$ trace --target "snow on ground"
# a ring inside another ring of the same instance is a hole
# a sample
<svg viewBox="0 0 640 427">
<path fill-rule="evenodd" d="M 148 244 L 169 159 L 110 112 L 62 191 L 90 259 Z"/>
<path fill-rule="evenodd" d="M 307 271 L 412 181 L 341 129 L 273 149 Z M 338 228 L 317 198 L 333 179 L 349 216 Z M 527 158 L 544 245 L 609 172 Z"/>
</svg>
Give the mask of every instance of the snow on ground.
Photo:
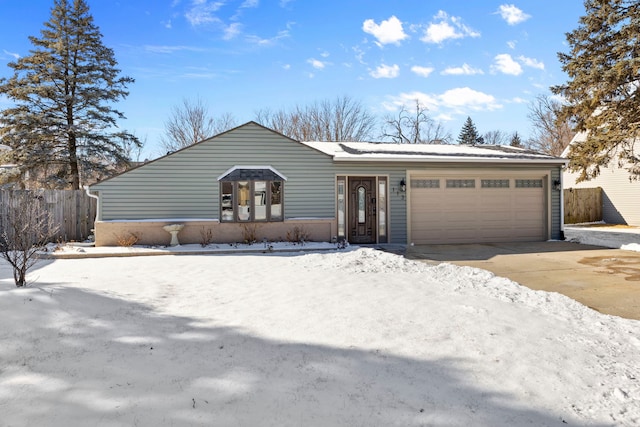
<svg viewBox="0 0 640 427">
<path fill-rule="evenodd" d="M 489 426 L 638 425 L 640 421 L 640 322 L 599 314 L 562 295 L 531 290 L 482 270 L 445 264 L 433 266 L 367 247 L 311 253 L 290 253 L 151 256 L 45 260 L 31 273 L 32 287 L 16 290 L 6 264 L 0 262 L 0 426 L 67 426 L 72 425 L 123 426 L 215 425 L 220 426 Z"/>
<path fill-rule="evenodd" d="M 565 225 L 564 231 L 566 240 L 578 243 L 621 249 L 640 252 L 640 227 L 635 227 L 623 228 L 614 226 L 608 227 L 602 223 L 596 223 L 594 224 L 572 225 Z M 599 225 L 594 228 L 595 224 Z"/>
</svg>

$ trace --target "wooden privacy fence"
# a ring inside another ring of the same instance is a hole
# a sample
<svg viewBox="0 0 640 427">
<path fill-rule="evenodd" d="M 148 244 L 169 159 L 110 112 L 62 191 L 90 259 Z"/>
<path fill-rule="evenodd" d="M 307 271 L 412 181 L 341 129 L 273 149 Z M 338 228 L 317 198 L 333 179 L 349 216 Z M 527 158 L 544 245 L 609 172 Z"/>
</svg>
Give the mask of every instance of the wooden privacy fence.
<svg viewBox="0 0 640 427">
<path fill-rule="evenodd" d="M 602 208 L 602 190 L 600 186 L 595 188 L 572 188 L 564 190 L 564 224 L 571 224 L 602 221 L 603 217 Z"/>
<path fill-rule="evenodd" d="M 58 231 L 55 238 L 64 241 L 83 241 L 92 233 L 96 214 L 97 200 L 90 197 L 82 190 L 0 190 L 0 232 L 7 219 L 7 210 L 16 203 L 19 197 L 26 194 L 40 205 L 40 209 L 49 213 L 54 224 L 58 226 Z"/>
</svg>

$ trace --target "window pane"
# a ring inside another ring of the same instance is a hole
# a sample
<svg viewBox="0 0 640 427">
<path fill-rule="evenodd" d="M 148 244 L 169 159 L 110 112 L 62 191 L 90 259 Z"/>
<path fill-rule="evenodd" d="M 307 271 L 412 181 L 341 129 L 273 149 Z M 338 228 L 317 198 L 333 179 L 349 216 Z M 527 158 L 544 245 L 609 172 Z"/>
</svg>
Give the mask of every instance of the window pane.
<svg viewBox="0 0 640 427">
<path fill-rule="evenodd" d="M 266 189 L 267 189 L 265 181 L 255 181 L 254 184 L 254 221 L 263 221 L 267 219 L 267 194 Z"/>
<path fill-rule="evenodd" d="M 410 186 L 411 184 L 411 188 L 440 188 L 440 180 L 438 179 L 411 179 Z"/>
<path fill-rule="evenodd" d="M 543 183 L 542 179 L 516 179 L 516 188 L 541 188 L 543 187 Z"/>
<path fill-rule="evenodd" d="M 380 179 L 378 185 L 378 217 L 379 221 L 378 228 L 378 233 L 380 237 L 386 236 L 386 180 Z"/>
<path fill-rule="evenodd" d="M 233 221 L 233 183 L 229 182 L 222 182 L 221 189 L 221 221 Z"/>
<path fill-rule="evenodd" d="M 343 179 L 339 179 L 338 184 L 337 198 L 338 196 L 337 205 L 337 211 L 338 228 L 337 232 L 339 237 L 343 237 L 346 235 L 345 232 L 345 182 Z"/>
<path fill-rule="evenodd" d="M 271 210 L 270 215 L 272 221 L 282 220 L 282 181 L 272 181 L 271 184 L 271 204 L 270 208 Z"/>
<path fill-rule="evenodd" d="M 238 193 L 237 195 L 238 199 L 238 203 L 237 208 L 239 221 L 246 221 L 250 220 L 250 183 L 247 181 L 240 181 L 237 183 Z"/>
<path fill-rule="evenodd" d="M 482 188 L 509 188 L 509 179 L 483 179 L 482 181 L 481 179 L 481 184 Z"/>
<path fill-rule="evenodd" d="M 365 209 L 366 202 L 365 199 L 365 195 L 366 191 L 364 187 L 360 186 L 357 190 L 358 196 L 358 222 L 361 223 L 365 223 L 366 218 Z"/>
<path fill-rule="evenodd" d="M 473 179 L 447 179 L 446 182 L 446 187 L 449 188 L 475 188 L 475 180 Z"/>
</svg>

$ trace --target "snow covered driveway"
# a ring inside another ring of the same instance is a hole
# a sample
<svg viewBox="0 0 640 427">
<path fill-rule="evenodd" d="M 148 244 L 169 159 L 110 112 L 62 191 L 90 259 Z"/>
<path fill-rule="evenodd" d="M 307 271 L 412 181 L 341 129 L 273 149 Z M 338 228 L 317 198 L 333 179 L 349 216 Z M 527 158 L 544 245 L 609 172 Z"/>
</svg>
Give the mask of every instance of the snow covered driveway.
<svg viewBox="0 0 640 427">
<path fill-rule="evenodd" d="M 7 264 L 0 264 L 0 425 L 66 426 L 71 425 L 122 426 L 214 425 L 219 426 L 382 426 L 461 425 L 490 426 L 637 425 L 640 421 L 640 322 L 601 315 L 562 295 L 533 291 L 485 271 L 446 264 L 430 266 L 369 248 L 336 253 L 139 257 L 47 261 L 30 276 L 37 281 L 32 288 L 14 289 Z"/>
</svg>

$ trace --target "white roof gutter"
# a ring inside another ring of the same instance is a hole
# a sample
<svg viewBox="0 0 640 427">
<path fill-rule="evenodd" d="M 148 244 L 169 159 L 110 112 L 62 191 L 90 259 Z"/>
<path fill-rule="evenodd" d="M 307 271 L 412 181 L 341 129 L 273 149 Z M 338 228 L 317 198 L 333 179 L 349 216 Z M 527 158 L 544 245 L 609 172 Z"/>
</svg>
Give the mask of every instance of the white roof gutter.
<svg viewBox="0 0 640 427">
<path fill-rule="evenodd" d="M 534 164 L 561 165 L 568 165 L 568 159 L 535 159 L 505 158 L 484 158 L 462 157 L 453 156 L 433 157 L 419 157 L 415 156 L 399 157 L 369 157 L 355 156 L 351 157 L 333 156 L 333 160 L 337 162 L 398 162 L 421 163 L 429 162 L 430 163 L 450 163 L 454 162 L 463 163 L 511 163 Z"/>
</svg>

